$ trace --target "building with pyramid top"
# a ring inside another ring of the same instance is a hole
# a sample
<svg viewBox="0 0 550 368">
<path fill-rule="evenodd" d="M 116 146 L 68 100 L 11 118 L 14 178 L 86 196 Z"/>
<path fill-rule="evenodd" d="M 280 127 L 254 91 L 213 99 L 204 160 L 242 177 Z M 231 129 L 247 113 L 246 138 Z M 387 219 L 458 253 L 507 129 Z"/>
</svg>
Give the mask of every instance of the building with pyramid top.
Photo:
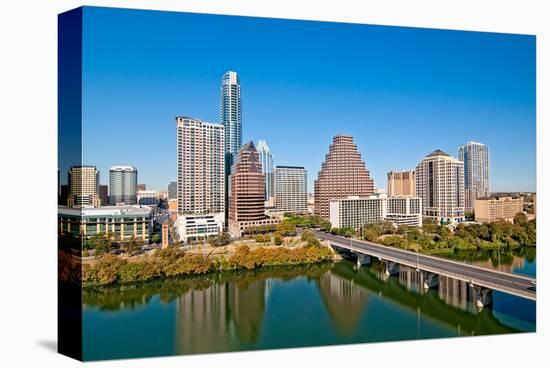
<svg viewBox="0 0 550 368">
<path fill-rule="evenodd" d="M 231 168 L 231 172 L 229 180 L 229 203 L 228 212 L 229 232 L 234 236 L 242 236 L 246 229 L 253 227 L 269 226 L 280 222 L 265 215 L 265 178 L 260 161 L 258 152 L 252 140 L 243 146 L 239 152 Z"/>
<path fill-rule="evenodd" d="M 441 150 L 437 149 L 425 157 L 417 166 L 415 170 L 416 174 L 416 193 L 422 199 L 423 215 L 431 218 L 440 223 L 447 223 L 460 222 L 464 221 L 464 163 Z"/>
<path fill-rule="evenodd" d="M 315 207 L 314 214 L 328 220 L 330 217 L 330 212 L 329 205 L 332 200 L 344 199 L 350 196 L 366 197 L 374 193 L 374 182 L 369 173 L 354 142 L 352 136 L 344 135 L 335 136 L 323 163 L 317 179 L 314 184 L 314 197 Z"/>
</svg>

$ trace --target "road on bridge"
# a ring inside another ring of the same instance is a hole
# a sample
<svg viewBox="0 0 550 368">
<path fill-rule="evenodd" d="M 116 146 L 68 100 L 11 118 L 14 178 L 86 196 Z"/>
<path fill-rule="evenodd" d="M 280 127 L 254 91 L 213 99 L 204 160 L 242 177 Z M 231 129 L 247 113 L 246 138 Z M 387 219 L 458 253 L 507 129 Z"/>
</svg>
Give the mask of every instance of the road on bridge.
<svg viewBox="0 0 550 368">
<path fill-rule="evenodd" d="M 320 239 L 327 240 L 332 244 L 339 247 L 396 262 L 404 265 L 439 274 L 440 275 L 463 280 L 475 285 L 481 286 L 519 296 L 536 301 L 535 279 L 530 277 L 497 271 L 436 257 L 423 255 L 413 252 L 386 246 L 366 241 L 342 237 L 316 230 L 314 233 Z"/>
</svg>

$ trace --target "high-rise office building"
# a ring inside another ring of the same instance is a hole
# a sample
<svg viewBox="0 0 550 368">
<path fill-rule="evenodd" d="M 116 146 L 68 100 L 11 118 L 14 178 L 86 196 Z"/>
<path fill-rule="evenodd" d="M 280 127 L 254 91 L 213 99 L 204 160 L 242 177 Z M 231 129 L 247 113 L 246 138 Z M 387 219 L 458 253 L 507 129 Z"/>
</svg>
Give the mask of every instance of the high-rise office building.
<svg viewBox="0 0 550 368">
<path fill-rule="evenodd" d="M 442 223 L 455 222 L 460 222 L 464 220 L 464 166 L 462 162 L 440 150 L 436 150 L 425 157 L 416 167 L 416 189 L 417 195 L 422 199 L 422 203 L 424 215 Z"/>
<path fill-rule="evenodd" d="M 275 206 L 277 211 L 299 213 L 307 213 L 307 172 L 304 167 L 288 166 L 277 166 L 275 170 Z"/>
<path fill-rule="evenodd" d="M 177 182 L 175 181 L 171 181 L 168 186 L 168 200 L 173 199 L 177 199 Z"/>
<path fill-rule="evenodd" d="M 67 203 L 68 206 L 93 206 L 98 207 L 101 203 L 99 197 L 98 186 L 99 188 L 99 172 L 95 166 L 74 166 L 69 169 L 68 178 L 69 191 Z"/>
<path fill-rule="evenodd" d="M 136 167 L 119 165 L 110 167 L 109 174 L 109 202 L 113 205 L 132 205 L 137 203 L 137 190 L 138 172 Z"/>
<path fill-rule="evenodd" d="M 314 197 L 315 207 L 314 214 L 328 220 L 330 216 L 329 209 L 329 204 L 331 200 L 343 199 L 349 196 L 367 197 L 374 192 L 374 183 L 359 152 L 351 136 L 345 135 L 338 135 L 333 138 L 333 142 L 330 147 L 314 185 Z"/>
<path fill-rule="evenodd" d="M 242 105 L 240 83 L 239 75 L 233 71 L 228 71 L 223 75 L 220 93 L 220 121 L 223 125 L 225 130 L 225 152 L 230 154 L 233 156 L 238 153 L 242 145 Z"/>
<path fill-rule="evenodd" d="M 109 204 L 108 187 L 108 185 L 99 185 L 99 190 L 98 188 L 99 194 L 99 196 L 101 203 L 102 206 L 107 205 Z"/>
<path fill-rule="evenodd" d="M 235 160 L 231 170 L 231 174 L 229 179 L 230 185 L 228 216 L 229 226 L 230 233 L 235 236 L 241 236 L 244 230 L 249 227 L 273 224 L 277 222 L 268 218 L 265 214 L 265 200 L 264 196 L 265 188 L 264 175 L 259 160 L 259 155 L 253 142 L 247 142 L 241 149 Z"/>
<path fill-rule="evenodd" d="M 464 163 L 464 181 L 465 203 L 465 211 L 473 211 L 476 199 L 479 198 L 489 196 L 489 156 L 488 147 L 482 143 L 474 142 L 468 142 L 460 147 L 459 146 L 458 159 Z"/>
<path fill-rule="evenodd" d="M 388 196 L 416 196 L 416 176 L 414 170 L 407 170 L 405 171 L 392 171 L 388 172 L 387 177 L 387 192 Z"/>
<path fill-rule="evenodd" d="M 177 154 L 178 176 L 177 188 L 178 210 L 179 214 L 193 214 L 220 213 L 225 211 L 224 179 L 225 175 L 224 160 L 224 125 L 204 122 L 200 120 L 186 117 L 177 117 Z"/>
<path fill-rule="evenodd" d="M 146 184 L 137 184 L 137 191 L 143 191 L 147 190 Z"/>
<path fill-rule="evenodd" d="M 275 194 L 274 189 L 274 178 L 273 159 L 272 154 L 265 140 L 259 140 L 256 147 L 259 154 L 259 158 L 262 169 L 265 179 L 265 198 L 267 202 L 271 201 Z"/>
</svg>

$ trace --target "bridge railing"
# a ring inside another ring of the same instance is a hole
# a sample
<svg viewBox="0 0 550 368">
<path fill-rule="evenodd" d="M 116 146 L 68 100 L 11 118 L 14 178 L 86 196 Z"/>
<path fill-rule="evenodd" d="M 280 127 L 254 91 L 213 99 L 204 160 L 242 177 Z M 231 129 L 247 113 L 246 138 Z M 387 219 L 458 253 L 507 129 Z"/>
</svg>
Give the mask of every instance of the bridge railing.
<svg viewBox="0 0 550 368">
<path fill-rule="evenodd" d="M 418 262 L 414 262 L 404 259 L 392 256 L 385 253 L 379 253 L 370 249 L 368 250 L 348 244 L 342 243 L 335 241 L 327 240 L 337 246 L 351 250 L 357 253 L 361 253 L 407 266 L 413 268 L 418 268 L 424 271 L 435 273 L 442 276 L 448 277 L 469 283 L 470 284 L 488 288 L 518 296 L 527 298 L 532 300 L 536 300 L 536 293 L 514 288 L 473 277 L 467 277 L 463 274 L 458 273 L 446 270 L 447 269 L 427 265 L 422 262 L 422 256 L 412 252 L 406 252 L 414 255 L 418 255 Z M 472 265 L 452 261 L 461 266 L 467 266 L 473 269 Z M 427 256 L 423 256 L 429 258 L 434 258 L 439 261 L 449 261 L 444 259 Z M 503 273 L 507 276 L 522 276 L 507 273 Z M 524 279 L 531 280 L 531 278 L 517 277 L 519 279 Z M 484 271 L 494 271 L 484 268 L 480 268 Z"/>
</svg>

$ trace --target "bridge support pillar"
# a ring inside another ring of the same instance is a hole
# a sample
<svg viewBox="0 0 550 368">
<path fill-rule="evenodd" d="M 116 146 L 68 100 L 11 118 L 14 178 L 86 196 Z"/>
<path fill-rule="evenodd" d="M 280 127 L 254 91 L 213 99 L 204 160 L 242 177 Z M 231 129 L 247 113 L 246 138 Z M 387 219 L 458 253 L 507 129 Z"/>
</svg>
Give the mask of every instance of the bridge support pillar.
<svg viewBox="0 0 550 368">
<path fill-rule="evenodd" d="M 429 289 L 438 286 L 439 282 L 439 275 L 437 274 L 425 271 L 421 271 L 423 275 L 423 285 L 424 289 Z"/>
<path fill-rule="evenodd" d="M 399 273 L 399 264 L 395 262 L 389 261 L 383 261 L 385 265 L 385 272 L 387 276 L 393 275 Z"/>
<path fill-rule="evenodd" d="M 481 309 L 484 307 L 492 304 L 492 290 L 490 289 L 475 285 L 471 284 L 470 285 L 470 286 L 472 290 L 473 301 L 475 304 L 477 308 Z"/>
<path fill-rule="evenodd" d="M 363 265 L 369 265 L 371 262 L 371 257 L 368 255 L 361 254 L 357 254 L 357 268 L 359 268 Z"/>
</svg>

